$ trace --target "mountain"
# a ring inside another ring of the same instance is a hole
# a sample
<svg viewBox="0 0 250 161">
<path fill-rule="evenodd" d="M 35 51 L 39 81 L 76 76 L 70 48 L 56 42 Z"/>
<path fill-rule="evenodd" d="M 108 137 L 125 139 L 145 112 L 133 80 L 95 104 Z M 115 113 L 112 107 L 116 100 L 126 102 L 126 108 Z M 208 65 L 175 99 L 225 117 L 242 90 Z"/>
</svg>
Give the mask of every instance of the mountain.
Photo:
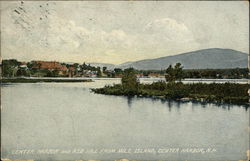
<svg viewBox="0 0 250 161">
<path fill-rule="evenodd" d="M 190 52 L 185 53 L 177 55 L 171 56 L 162 57 L 154 59 L 147 59 L 133 62 L 129 62 L 121 64 L 116 66 L 117 68 L 121 68 L 123 69 L 131 67 L 141 70 L 158 69 L 166 69 L 170 64 L 174 65 L 175 63 L 179 62 L 183 65 L 185 69 L 216 69 L 235 68 L 239 67 L 240 68 L 247 68 L 248 60 L 248 54 L 238 51 L 230 49 L 212 48 L 208 49 L 206 49 Z"/>
</svg>

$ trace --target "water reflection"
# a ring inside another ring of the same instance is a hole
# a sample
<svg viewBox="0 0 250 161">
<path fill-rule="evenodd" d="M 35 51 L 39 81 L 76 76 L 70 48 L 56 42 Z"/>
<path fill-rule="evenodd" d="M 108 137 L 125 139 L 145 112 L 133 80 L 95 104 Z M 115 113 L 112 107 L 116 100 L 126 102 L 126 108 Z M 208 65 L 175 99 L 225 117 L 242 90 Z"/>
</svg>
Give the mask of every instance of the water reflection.
<svg viewBox="0 0 250 161">
<path fill-rule="evenodd" d="M 127 102 L 129 109 L 130 110 L 132 106 L 132 102 L 134 98 L 135 97 L 129 96 L 127 98 Z"/>
<path fill-rule="evenodd" d="M 248 111 L 249 105 L 250 104 L 243 104 L 237 105 L 226 103 L 212 102 L 193 100 L 188 101 L 184 100 L 178 100 L 159 98 L 146 97 L 128 96 L 121 96 L 124 97 L 127 99 L 127 104 L 130 109 L 132 108 L 133 102 L 133 101 L 137 100 L 139 101 L 145 99 L 150 100 L 153 104 L 158 103 L 165 104 L 168 108 L 170 112 L 173 106 L 175 108 L 178 110 L 180 109 L 178 108 L 184 107 L 186 104 L 191 103 L 191 105 L 192 109 L 197 108 L 195 107 L 201 108 L 199 107 L 206 108 L 211 105 L 215 105 L 219 108 L 221 108 L 224 110 L 229 110 L 235 106 L 236 107 L 241 107 Z"/>
</svg>

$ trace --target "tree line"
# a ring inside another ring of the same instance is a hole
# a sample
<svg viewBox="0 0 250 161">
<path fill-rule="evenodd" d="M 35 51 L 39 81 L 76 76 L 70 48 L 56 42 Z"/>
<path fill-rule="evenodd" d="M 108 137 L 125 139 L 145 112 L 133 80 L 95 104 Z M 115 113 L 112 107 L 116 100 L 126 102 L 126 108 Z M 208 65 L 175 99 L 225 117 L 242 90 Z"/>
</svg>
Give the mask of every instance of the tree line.
<svg viewBox="0 0 250 161">
<path fill-rule="evenodd" d="M 153 73 L 157 76 L 165 77 L 168 81 L 172 81 L 187 78 L 196 78 L 229 79 L 236 79 L 249 78 L 248 72 L 249 72 L 247 68 L 223 69 L 184 69 L 180 63 L 176 63 L 175 65 L 169 65 L 166 69 L 158 70 L 139 70 L 133 69 L 133 73 L 145 77 L 150 77 Z M 58 70 L 38 69 L 33 67 L 34 64 L 31 62 L 27 62 L 27 68 L 21 68 L 22 63 L 13 58 L 8 60 L 3 60 L 1 68 L 2 68 L 2 76 L 7 77 L 33 76 L 40 75 L 38 76 L 55 77 L 61 76 Z M 72 71 L 72 74 L 76 76 L 81 76 L 84 70 L 95 71 L 97 76 L 98 77 L 108 77 L 112 78 L 117 77 L 121 77 L 124 75 L 126 75 L 128 70 L 132 70 L 129 68 L 127 69 L 115 68 L 111 70 L 108 70 L 107 67 L 97 67 L 84 63 L 81 64 L 77 63 L 70 64 L 64 63 L 60 63 L 68 68 L 72 67 L 77 70 Z"/>
</svg>

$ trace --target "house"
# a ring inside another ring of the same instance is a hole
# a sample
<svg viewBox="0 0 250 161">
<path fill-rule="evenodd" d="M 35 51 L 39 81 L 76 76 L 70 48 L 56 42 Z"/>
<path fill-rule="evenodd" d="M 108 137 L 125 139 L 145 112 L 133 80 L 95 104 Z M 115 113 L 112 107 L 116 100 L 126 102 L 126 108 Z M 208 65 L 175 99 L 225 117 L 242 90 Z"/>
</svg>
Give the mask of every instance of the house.
<svg viewBox="0 0 250 161">
<path fill-rule="evenodd" d="M 77 70 L 76 69 L 74 66 L 70 66 L 68 69 L 69 77 L 73 77 L 76 73 Z"/>
<path fill-rule="evenodd" d="M 20 65 L 19 68 L 22 69 L 27 70 L 28 69 L 27 65 L 23 64 L 24 65 Z"/>
<path fill-rule="evenodd" d="M 56 70 L 60 72 L 58 73 L 61 77 L 62 76 L 68 75 L 68 68 L 64 65 L 61 64 L 61 63 L 54 61 L 32 61 L 33 66 L 31 67 L 34 69 L 46 69 L 52 71 Z"/>
<path fill-rule="evenodd" d="M 151 73 L 147 76 L 149 77 L 156 78 L 154 77 L 159 77 L 161 75 L 157 73 Z"/>
<path fill-rule="evenodd" d="M 32 61 L 33 67 L 35 69 L 44 69 L 53 70 L 64 71 L 66 72 L 68 70 L 66 66 L 59 63 L 60 62 L 50 61 Z"/>
<path fill-rule="evenodd" d="M 137 78 L 141 78 L 144 77 L 143 73 L 138 73 L 140 74 L 136 74 Z"/>
<path fill-rule="evenodd" d="M 84 71 L 84 76 L 87 77 L 97 77 L 97 71 L 85 70 Z"/>
</svg>

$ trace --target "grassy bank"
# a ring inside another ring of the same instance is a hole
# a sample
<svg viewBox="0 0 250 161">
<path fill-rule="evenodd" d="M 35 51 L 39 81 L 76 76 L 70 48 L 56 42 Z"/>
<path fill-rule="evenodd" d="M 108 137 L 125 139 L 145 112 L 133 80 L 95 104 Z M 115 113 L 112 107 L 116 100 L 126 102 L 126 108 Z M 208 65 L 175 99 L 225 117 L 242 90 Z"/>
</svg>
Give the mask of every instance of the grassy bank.
<svg viewBox="0 0 250 161">
<path fill-rule="evenodd" d="M 187 84 L 179 83 L 156 82 L 151 84 L 138 84 L 137 88 L 129 89 L 120 84 L 115 85 L 111 86 L 105 86 L 104 88 L 92 89 L 93 92 L 101 94 L 112 95 L 136 96 L 146 97 L 150 97 L 166 99 L 181 100 L 195 100 L 211 102 L 224 103 L 245 104 L 249 104 L 249 97 L 247 92 L 250 87 L 250 84 L 244 84 L 226 83 L 222 84 L 214 83 L 210 84 L 200 83 Z"/>
<path fill-rule="evenodd" d="M 12 78 L 14 79 L 8 78 L 3 78 L 5 79 L 1 79 L 1 83 L 30 83 L 45 82 L 59 82 L 57 83 L 62 82 L 92 82 L 92 80 L 88 80 L 72 79 L 33 79 L 27 78 L 29 79 L 23 78 Z"/>
</svg>

